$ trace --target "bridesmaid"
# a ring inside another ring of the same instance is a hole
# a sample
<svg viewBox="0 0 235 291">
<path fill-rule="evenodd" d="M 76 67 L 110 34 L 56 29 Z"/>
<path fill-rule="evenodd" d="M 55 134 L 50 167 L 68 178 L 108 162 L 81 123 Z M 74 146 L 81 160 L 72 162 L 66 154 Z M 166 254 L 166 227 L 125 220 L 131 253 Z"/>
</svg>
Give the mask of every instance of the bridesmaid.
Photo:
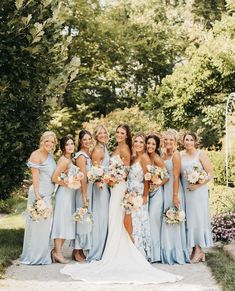
<svg viewBox="0 0 235 291">
<path fill-rule="evenodd" d="M 141 195 L 143 199 L 143 204 L 140 209 L 131 213 L 131 217 L 132 231 L 131 236 L 133 240 L 135 245 L 139 250 L 147 259 L 151 259 L 151 245 L 150 228 L 150 224 L 148 210 L 148 201 L 149 183 L 144 181 L 144 176 L 147 171 L 147 167 L 150 163 L 149 156 L 145 152 L 145 136 L 140 133 L 135 135 L 133 142 L 133 151 L 134 155 L 131 162 L 130 172 L 129 173 L 127 183 L 127 189 L 130 191 L 136 191 L 137 195 Z"/>
<path fill-rule="evenodd" d="M 66 181 L 59 179 L 60 175 L 63 173 L 68 173 L 71 167 L 75 167 L 72 162 L 71 156 L 74 152 L 75 146 L 73 137 L 71 135 L 67 135 L 62 137 L 60 141 L 60 148 L 62 152 L 62 155 L 58 161 L 56 169 L 52 177 L 52 181 L 57 184 L 59 184 L 59 187 L 56 193 L 56 201 L 55 206 L 53 223 L 52 230 L 51 239 L 54 239 L 54 249 L 52 252 L 52 256 L 53 262 L 58 262 L 64 264 L 69 262 L 65 259 L 62 253 L 62 247 L 66 239 L 69 240 L 75 240 L 75 223 L 72 218 L 72 216 L 75 211 L 75 190 L 67 187 Z"/>
<path fill-rule="evenodd" d="M 92 232 L 92 246 L 87 257 L 88 261 L 96 260 L 100 260 L 102 256 L 105 246 L 107 236 L 108 226 L 108 221 L 109 203 L 110 193 L 107 184 L 104 184 L 102 189 L 96 184 L 93 185 L 92 202 L 92 206 L 93 218 L 94 222 Z M 95 141 L 96 139 L 96 144 L 92 152 L 92 165 L 101 165 L 104 167 L 104 171 L 108 171 L 109 161 L 109 154 L 106 145 L 108 141 L 108 131 L 103 125 L 99 125 L 95 130 L 94 135 Z"/>
<path fill-rule="evenodd" d="M 163 201 L 164 199 L 164 210 L 169 207 L 174 207 L 185 211 L 185 201 L 184 192 L 180 180 L 181 161 L 180 154 L 177 150 L 177 133 L 174 129 L 170 129 L 165 132 L 163 137 L 164 145 L 164 153 L 162 157 L 167 168 L 169 173 L 170 178 L 168 182 L 164 184 L 163 189 L 164 187 Z M 189 255 L 186 244 L 186 231 L 184 222 L 176 225 L 170 225 L 166 223 L 163 218 L 161 237 L 161 255 L 162 263 L 171 264 L 181 264 L 190 263 Z"/>
<path fill-rule="evenodd" d="M 209 209 L 208 186 L 207 184 L 208 180 L 201 184 L 189 184 L 184 175 L 185 170 L 191 170 L 196 164 L 200 169 L 204 169 L 208 173 L 209 177 L 212 177 L 212 168 L 211 163 L 207 155 L 203 152 L 197 149 L 196 150 L 197 137 L 195 133 L 186 133 L 183 138 L 183 143 L 185 150 L 181 152 L 181 173 L 184 191 L 185 191 L 186 205 L 186 221 L 187 247 L 193 249 L 190 258 L 192 263 L 197 263 L 201 261 L 205 261 L 205 254 L 201 248 L 205 247 L 209 247 L 213 245 L 211 231 Z"/>
<path fill-rule="evenodd" d="M 88 131 L 83 129 L 79 132 L 78 147 L 78 151 L 75 156 L 76 165 L 84 175 L 84 179 L 81 182 L 81 188 L 76 191 L 76 208 L 84 207 L 84 206 L 88 207 L 89 211 L 91 211 L 92 199 L 92 189 L 93 183 L 87 181 L 87 173 L 91 168 L 91 160 L 90 149 L 92 142 L 92 134 Z M 77 230 L 77 224 L 76 223 L 75 236 L 73 255 L 73 258 L 77 261 L 82 262 L 80 261 L 85 261 L 86 257 L 83 251 L 87 252 L 91 249 L 92 243 L 91 238 L 91 233 L 87 234 L 79 234 Z"/>
<path fill-rule="evenodd" d="M 40 147 L 32 153 L 28 161 L 27 166 L 31 169 L 33 181 L 33 185 L 29 189 L 27 207 L 31 206 L 37 200 L 43 199 L 49 211 L 52 211 L 51 196 L 54 190 L 54 185 L 51 180 L 52 175 L 56 167 L 56 164 L 53 157 L 50 153 L 54 151 L 57 141 L 55 133 L 50 131 L 45 131 L 40 138 Z M 46 219 L 41 219 L 37 222 L 32 220 L 28 215 L 26 218 L 26 223 L 24 236 L 23 251 L 20 260 L 21 264 L 51 264 L 50 245 L 49 247 L 52 218 L 51 215 Z"/>
<path fill-rule="evenodd" d="M 151 244 L 151 261 L 152 263 L 161 261 L 161 230 L 162 224 L 163 202 L 163 189 L 162 185 L 168 181 L 168 179 L 164 179 L 160 185 L 155 189 L 149 193 L 149 210 L 150 222 Z M 162 168 L 165 168 L 165 165 L 163 161 L 160 156 L 159 148 L 160 144 L 160 138 L 154 134 L 149 134 L 146 139 L 146 149 L 152 165 Z"/>
</svg>

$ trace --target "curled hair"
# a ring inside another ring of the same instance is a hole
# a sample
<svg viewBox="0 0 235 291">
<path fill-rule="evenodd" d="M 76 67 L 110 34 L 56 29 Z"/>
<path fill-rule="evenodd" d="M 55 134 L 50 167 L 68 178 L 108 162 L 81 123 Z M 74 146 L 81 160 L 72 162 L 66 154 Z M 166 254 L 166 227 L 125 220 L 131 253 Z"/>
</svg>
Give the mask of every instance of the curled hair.
<svg viewBox="0 0 235 291">
<path fill-rule="evenodd" d="M 80 151 L 82 146 L 82 141 L 83 137 L 87 134 L 92 138 L 92 136 L 90 132 L 87 130 L 83 129 L 79 132 L 78 139 L 78 151 Z"/>
<path fill-rule="evenodd" d="M 53 137 L 54 139 L 54 144 L 53 151 L 55 151 L 55 148 L 58 142 L 57 139 L 56 134 L 52 131 L 46 131 L 41 135 L 40 140 L 40 145 L 41 147 L 44 142 L 46 138 L 47 139 L 49 137 Z"/>
<path fill-rule="evenodd" d="M 109 138 L 109 134 L 107 128 L 103 125 L 98 125 L 95 129 L 94 134 L 93 132 L 94 139 L 98 142 L 97 138 L 101 130 L 104 129 L 107 134 L 107 140 Z"/>
<path fill-rule="evenodd" d="M 74 142 L 75 142 L 73 136 L 71 134 L 67 134 L 69 135 L 63 136 L 60 140 L 60 148 L 63 153 L 65 153 L 65 149 L 67 141 L 72 140 Z"/>
<path fill-rule="evenodd" d="M 131 152 L 132 152 L 132 137 L 130 127 L 126 124 L 119 124 L 117 128 L 116 129 L 116 133 L 118 129 L 121 128 L 125 130 L 127 135 L 126 142 L 126 143 L 128 146 Z"/>
<path fill-rule="evenodd" d="M 154 139 L 156 143 L 156 147 L 155 151 L 160 157 L 160 139 L 157 135 L 153 134 L 149 134 L 146 138 L 146 139 L 145 141 L 147 145 L 148 140 L 152 138 L 153 139 Z"/>
</svg>

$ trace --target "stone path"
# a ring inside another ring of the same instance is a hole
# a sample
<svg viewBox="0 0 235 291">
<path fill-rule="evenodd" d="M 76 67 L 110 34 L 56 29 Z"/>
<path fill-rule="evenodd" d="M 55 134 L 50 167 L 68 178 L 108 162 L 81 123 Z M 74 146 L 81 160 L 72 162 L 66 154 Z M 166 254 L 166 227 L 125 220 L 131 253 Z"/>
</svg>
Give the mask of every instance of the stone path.
<svg viewBox="0 0 235 291">
<path fill-rule="evenodd" d="M 203 263 L 189 265 L 191 264 L 183 265 L 175 265 L 171 266 L 162 264 L 153 264 L 154 267 L 176 274 L 183 276 L 183 280 L 175 283 L 171 283 L 155 285 L 151 284 L 146 285 L 108 284 L 97 285 L 93 284 L 90 284 L 78 281 L 74 281 L 67 276 L 63 275 L 59 272 L 63 265 L 59 264 L 55 264 L 44 266 L 33 266 L 21 265 L 17 259 L 12 266 L 8 268 L 5 280 L 0 280 L 0 290 L 13 291 L 40 291 L 44 290 L 53 291 L 87 291 L 91 290 L 102 291 L 220 291 L 222 290 L 216 283 L 212 276 L 209 268 Z M 66 247 L 65 252 L 67 257 L 69 258 L 71 254 L 71 248 Z"/>
</svg>

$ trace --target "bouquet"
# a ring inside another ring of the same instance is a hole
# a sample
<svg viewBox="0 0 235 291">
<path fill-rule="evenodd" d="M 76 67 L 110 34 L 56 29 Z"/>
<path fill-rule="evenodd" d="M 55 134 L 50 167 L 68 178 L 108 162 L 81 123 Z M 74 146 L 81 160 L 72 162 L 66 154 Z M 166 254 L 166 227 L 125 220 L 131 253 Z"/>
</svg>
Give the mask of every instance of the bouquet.
<svg viewBox="0 0 235 291">
<path fill-rule="evenodd" d="M 37 222 L 42 218 L 47 219 L 50 215 L 52 211 L 52 208 L 48 208 L 45 203 L 44 200 L 38 200 L 34 202 L 33 205 L 29 206 L 28 205 L 27 211 L 29 215 L 33 220 Z"/>
<path fill-rule="evenodd" d="M 156 187 L 160 185 L 165 178 L 169 178 L 169 176 L 168 172 L 166 168 L 163 168 L 152 165 L 147 165 L 147 172 L 145 175 L 145 179 L 146 181 L 150 181 L 150 192 L 152 192 L 155 188 Z"/>
<path fill-rule="evenodd" d="M 134 191 L 126 191 L 123 198 L 121 205 L 123 209 L 124 209 L 127 214 L 131 214 L 129 213 L 136 211 L 141 207 L 143 203 L 143 199 L 141 195 L 136 195 L 138 194 Z"/>
<path fill-rule="evenodd" d="M 119 155 L 117 155 L 110 158 L 110 163 L 108 171 L 108 173 L 104 175 L 104 182 L 108 184 L 111 188 L 112 187 L 122 181 L 125 180 L 128 174 L 129 167 L 125 166 L 122 160 Z"/>
<path fill-rule="evenodd" d="M 163 215 L 165 219 L 165 222 L 169 224 L 177 224 L 181 223 L 185 221 L 185 212 L 183 210 L 179 210 L 179 209 L 173 207 L 173 208 L 168 207 L 164 212 Z"/>
<path fill-rule="evenodd" d="M 74 189 L 79 189 L 81 186 L 81 182 L 80 182 L 84 177 L 84 175 L 77 166 L 73 165 L 72 165 L 69 170 L 65 173 L 63 172 L 58 178 L 59 181 L 63 181 L 62 180 L 66 183 L 69 188 Z"/>
<path fill-rule="evenodd" d="M 105 175 L 104 167 L 101 165 L 92 165 L 91 169 L 87 173 L 88 180 L 94 183 L 98 183 L 97 184 L 100 189 L 103 189 L 104 179 L 104 173 Z"/>
<path fill-rule="evenodd" d="M 209 180 L 209 176 L 204 169 L 200 169 L 198 165 L 194 165 L 192 170 L 185 170 L 184 174 L 189 184 L 202 184 L 207 180 Z"/>
<path fill-rule="evenodd" d="M 87 207 L 79 207 L 81 208 L 77 208 L 76 212 L 73 215 L 73 220 L 77 222 L 78 226 L 78 228 L 77 230 L 79 234 L 85 234 L 90 233 L 92 229 L 93 219 L 92 213 L 90 212 L 89 211 Z"/>
</svg>

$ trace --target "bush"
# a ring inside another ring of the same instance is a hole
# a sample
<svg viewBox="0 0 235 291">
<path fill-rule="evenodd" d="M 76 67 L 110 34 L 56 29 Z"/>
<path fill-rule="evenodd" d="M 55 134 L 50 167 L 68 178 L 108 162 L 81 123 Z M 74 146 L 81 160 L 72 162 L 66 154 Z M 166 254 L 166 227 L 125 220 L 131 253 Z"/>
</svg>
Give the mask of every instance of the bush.
<svg viewBox="0 0 235 291">
<path fill-rule="evenodd" d="M 212 231 L 213 239 L 214 241 L 230 242 L 235 240 L 235 233 L 234 229 L 235 221 L 235 212 L 230 212 L 228 213 L 222 213 L 214 216 L 212 223 Z"/>
<path fill-rule="evenodd" d="M 225 153 L 222 151 L 208 151 L 207 153 L 212 163 L 213 167 L 214 176 L 214 180 L 215 184 L 222 185 L 226 185 L 226 176 Z M 228 180 L 231 181 L 235 181 L 235 155 L 233 155 L 229 164 L 229 176 Z"/>
<path fill-rule="evenodd" d="M 219 185 L 213 185 L 211 182 L 209 186 L 210 202 L 210 206 L 211 218 L 215 215 L 220 213 L 235 212 L 235 188 L 228 187 Z"/>
<path fill-rule="evenodd" d="M 98 118 L 91 120 L 88 124 L 88 122 L 83 123 L 83 127 L 92 132 L 93 132 L 97 125 L 101 124 L 106 126 L 108 130 L 110 135 L 109 147 L 112 151 L 115 143 L 115 131 L 117 126 L 122 123 L 127 123 L 130 127 L 133 135 L 134 134 L 140 131 L 144 133 L 151 132 L 159 132 L 161 129 L 159 125 L 154 121 L 144 112 L 140 111 L 138 107 L 131 108 L 126 108 L 123 110 L 118 109 L 110 113 L 105 117 Z"/>
<path fill-rule="evenodd" d="M 1 112 L 0 117 L 0 142 L 1 146 L 0 151 L 1 168 L 0 183 L 0 199 L 4 199 L 8 198 L 10 194 L 19 184 L 23 179 L 26 166 L 25 163 L 31 152 L 38 147 L 40 133 L 45 130 L 49 114 L 48 110 L 49 108 L 48 101 L 51 97 L 58 96 L 58 90 L 55 90 L 55 83 L 57 84 L 56 89 L 65 87 L 59 85 L 55 76 L 62 76 L 66 78 L 69 76 L 60 73 L 65 69 L 63 65 L 66 58 L 66 51 L 65 44 L 68 45 L 67 41 L 62 42 L 63 37 L 61 33 L 62 25 L 63 21 L 57 19 L 61 5 L 58 1 L 27 1 L 1 0 L 0 18 L 2 23 L 1 32 L 1 37 L 2 41 L 0 49 L 1 56 L 0 67 L 2 75 L 0 83 L 0 90 L 1 92 L 0 103 Z"/>
</svg>

